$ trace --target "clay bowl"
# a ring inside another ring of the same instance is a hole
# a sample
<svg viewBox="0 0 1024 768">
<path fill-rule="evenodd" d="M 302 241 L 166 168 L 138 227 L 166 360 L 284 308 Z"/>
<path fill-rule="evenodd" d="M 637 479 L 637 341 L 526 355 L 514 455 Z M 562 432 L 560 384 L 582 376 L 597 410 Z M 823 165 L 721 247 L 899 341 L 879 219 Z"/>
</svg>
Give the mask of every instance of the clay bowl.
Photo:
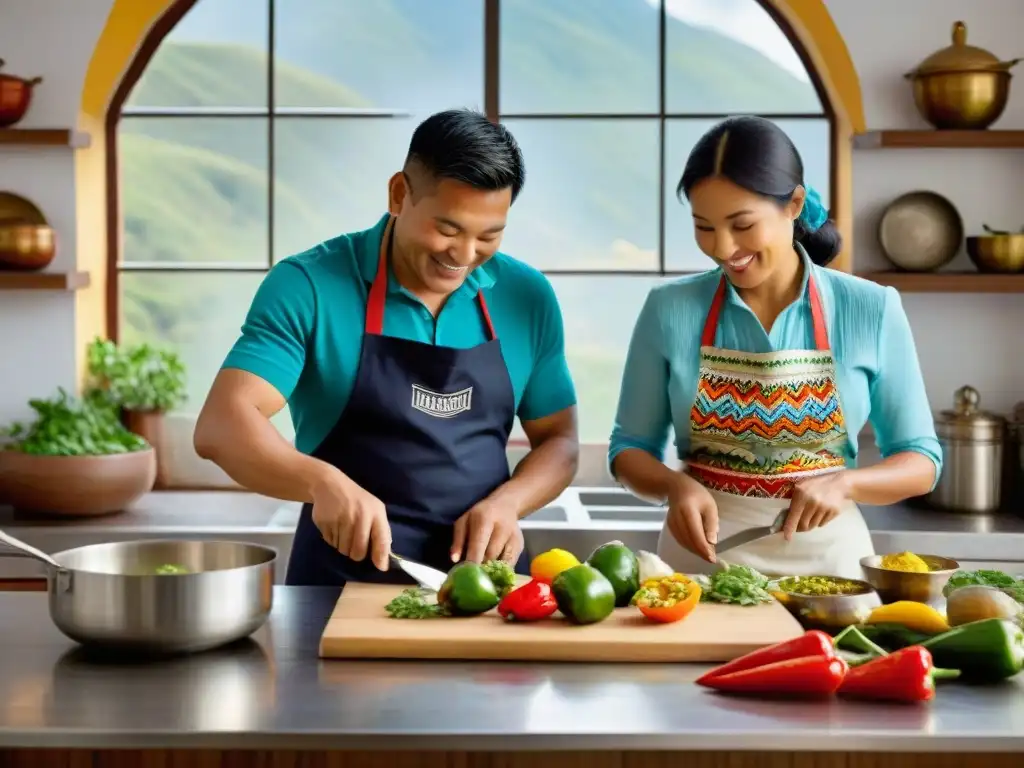
<svg viewBox="0 0 1024 768">
<path fill-rule="evenodd" d="M 153 488 L 156 474 L 156 455 L 152 447 L 148 449 L 121 454 L 89 456 L 39 456 L 12 450 L 0 450 L 0 504 L 8 504 L 21 511 L 63 516 L 96 516 L 122 511 Z"/>
<path fill-rule="evenodd" d="M 56 240 L 54 230 L 48 225 L 17 221 L 13 222 L 0 222 L 0 270 L 16 270 L 31 271 L 43 269 L 51 263 L 56 253 Z"/>
</svg>

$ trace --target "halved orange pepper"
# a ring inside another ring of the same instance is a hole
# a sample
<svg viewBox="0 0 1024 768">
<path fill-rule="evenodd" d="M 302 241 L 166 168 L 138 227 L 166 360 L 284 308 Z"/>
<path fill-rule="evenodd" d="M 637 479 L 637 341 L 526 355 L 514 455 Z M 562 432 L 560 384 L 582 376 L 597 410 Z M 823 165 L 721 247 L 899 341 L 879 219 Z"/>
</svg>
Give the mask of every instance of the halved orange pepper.
<svg viewBox="0 0 1024 768">
<path fill-rule="evenodd" d="M 684 575 L 677 573 L 667 577 L 647 579 L 631 600 L 646 618 L 657 623 L 670 623 L 680 621 L 690 614 L 700 601 L 701 589 L 699 585 Z"/>
</svg>

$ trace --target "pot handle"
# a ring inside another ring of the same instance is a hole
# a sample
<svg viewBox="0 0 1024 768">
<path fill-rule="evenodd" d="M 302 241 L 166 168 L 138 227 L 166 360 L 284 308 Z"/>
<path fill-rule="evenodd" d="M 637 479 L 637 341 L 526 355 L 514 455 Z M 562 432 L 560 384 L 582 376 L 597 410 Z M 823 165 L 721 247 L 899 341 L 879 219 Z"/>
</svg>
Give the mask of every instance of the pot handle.
<svg viewBox="0 0 1024 768">
<path fill-rule="evenodd" d="M 50 556 L 38 549 L 21 541 L 0 529 L 0 541 L 17 550 L 22 554 L 33 558 L 44 563 L 57 570 L 62 570 L 62 567 Z"/>
<path fill-rule="evenodd" d="M 43 78 L 41 77 L 34 77 L 25 81 L 25 84 L 29 87 L 33 87 L 37 86 L 43 82 Z"/>
<path fill-rule="evenodd" d="M 0 68 L 2 68 L 5 64 L 6 63 L 4 59 L 0 58 Z"/>
<path fill-rule="evenodd" d="M 65 592 L 70 591 L 72 586 L 72 573 L 58 564 L 52 557 L 38 549 L 14 537 L 0 529 L 0 541 L 17 551 L 12 553 L 7 553 L 0 551 L 0 556 L 29 557 L 45 564 L 55 571 L 55 580 L 58 590 Z"/>
</svg>

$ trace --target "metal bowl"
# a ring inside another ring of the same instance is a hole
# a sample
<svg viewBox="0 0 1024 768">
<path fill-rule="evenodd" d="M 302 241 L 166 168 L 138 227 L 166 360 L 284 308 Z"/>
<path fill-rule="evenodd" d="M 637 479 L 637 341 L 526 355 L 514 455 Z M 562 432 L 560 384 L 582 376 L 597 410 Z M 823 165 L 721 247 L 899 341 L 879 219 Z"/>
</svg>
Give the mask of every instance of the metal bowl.
<svg viewBox="0 0 1024 768">
<path fill-rule="evenodd" d="M 918 554 L 933 570 L 926 573 L 914 573 L 881 568 L 882 554 L 862 558 L 860 563 L 868 583 L 873 586 L 885 604 L 905 600 L 932 604 L 943 600 L 942 591 L 951 576 L 960 566 L 956 560 L 936 555 Z"/>
<path fill-rule="evenodd" d="M 922 272 L 935 270 L 949 263 L 958 253 L 964 238 L 964 225 L 957 209 L 946 197 L 930 191 L 913 191 L 900 196 L 887 206 L 880 220 L 878 232 L 879 242 L 886 257 L 899 268 L 907 271 Z"/>
<path fill-rule="evenodd" d="M 997 234 L 985 236 L 972 236 L 967 238 L 966 247 L 969 257 L 979 271 L 987 273 L 1017 273 L 1024 272 L 1024 234 Z"/>
<path fill-rule="evenodd" d="M 0 269 L 31 271 L 46 268 L 52 261 L 56 252 L 56 240 L 54 230 L 48 225 L 23 222 L 0 221 Z"/>
<path fill-rule="evenodd" d="M 830 632 L 843 629 L 850 625 L 864 623 L 874 609 L 883 604 L 874 587 L 866 581 L 851 579 L 843 579 L 859 585 L 863 590 L 853 594 L 818 596 L 807 595 L 784 591 L 777 591 L 773 593 L 777 601 L 786 607 L 805 629 L 819 629 Z M 835 578 L 834 576 L 818 575 L 827 578 Z"/>
</svg>

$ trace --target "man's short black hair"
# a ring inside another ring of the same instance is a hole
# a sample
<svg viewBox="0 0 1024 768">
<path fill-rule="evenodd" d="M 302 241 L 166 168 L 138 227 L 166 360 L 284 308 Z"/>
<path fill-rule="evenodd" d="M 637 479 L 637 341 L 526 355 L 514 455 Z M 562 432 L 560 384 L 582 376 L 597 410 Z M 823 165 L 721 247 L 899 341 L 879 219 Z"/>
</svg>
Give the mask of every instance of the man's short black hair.
<svg viewBox="0 0 1024 768">
<path fill-rule="evenodd" d="M 504 125 L 493 123 L 482 113 L 466 109 L 454 109 L 436 113 L 425 120 L 414 130 L 405 164 L 415 163 L 435 179 L 451 179 L 482 190 L 500 190 L 512 187 L 512 202 L 516 199 L 525 181 L 525 170 L 522 152 L 515 139 Z"/>
</svg>

